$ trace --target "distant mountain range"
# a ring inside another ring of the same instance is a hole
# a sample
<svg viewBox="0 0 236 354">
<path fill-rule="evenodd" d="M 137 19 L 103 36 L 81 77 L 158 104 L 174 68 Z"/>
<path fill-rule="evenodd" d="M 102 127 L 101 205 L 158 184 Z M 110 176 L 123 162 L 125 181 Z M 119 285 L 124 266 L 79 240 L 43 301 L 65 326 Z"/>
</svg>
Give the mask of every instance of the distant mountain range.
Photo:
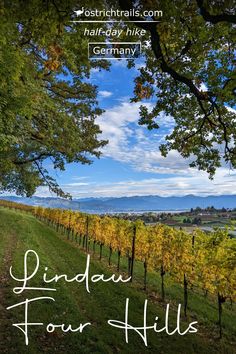
<svg viewBox="0 0 236 354">
<path fill-rule="evenodd" d="M 218 209 L 223 208 L 227 208 L 231 209 L 236 208 L 236 195 L 208 196 L 205 197 L 190 195 L 179 197 L 163 197 L 152 195 L 146 196 L 138 196 L 114 198 L 93 198 L 73 199 L 73 201 L 57 198 L 48 197 L 48 198 L 35 197 L 29 198 L 10 196 L 8 197 L 0 196 L 0 199 L 5 199 L 29 205 L 40 205 L 46 207 L 79 210 L 90 213 L 103 213 L 126 212 L 136 212 L 159 211 L 176 211 L 187 210 L 198 207 L 204 208 L 212 206 Z"/>
</svg>

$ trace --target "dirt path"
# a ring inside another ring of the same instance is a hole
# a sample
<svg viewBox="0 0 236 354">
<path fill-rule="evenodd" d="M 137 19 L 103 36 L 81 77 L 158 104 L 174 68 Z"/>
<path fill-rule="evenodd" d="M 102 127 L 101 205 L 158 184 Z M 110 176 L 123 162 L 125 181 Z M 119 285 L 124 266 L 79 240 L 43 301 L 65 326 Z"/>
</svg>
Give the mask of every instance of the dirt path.
<svg viewBox="0 0 236 354">
<path fill-rule="evenodd" d="M 9 269 L 12 264 L 14 251 L 16 247 L 17 243 L 17 237 L 15 233 L 11 233 L 13 234 L 9 234 L 5 249 L 2 263 L 0 267 L 0 353 L 9 353 L 9 343 L 11 340 L 10 333 L 12 329 L 11 322 L 11 316 L 10 312 L 5 309 L 10 304 L 6 302 L 9 295 L 12 290 L 10 287 L 10 281 L 11 279 L 9 273 Z M 13 347 L 11 353 L 15 353 L 14 348 Z"/>
</svg>

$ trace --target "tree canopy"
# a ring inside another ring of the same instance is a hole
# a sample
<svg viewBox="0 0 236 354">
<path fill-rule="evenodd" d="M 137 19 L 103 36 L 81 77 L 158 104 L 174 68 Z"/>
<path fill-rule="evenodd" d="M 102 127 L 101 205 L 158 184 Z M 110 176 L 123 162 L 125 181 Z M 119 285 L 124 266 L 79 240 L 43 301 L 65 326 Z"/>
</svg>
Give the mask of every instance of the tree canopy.
<svg viewBox="0 0 236 354">
<path fill-rule="evenodd" d="M 235 54 L 236 47 L 235 26 L 236 20 L 235 1 L 231 0 L 221 1 L 188 0 L 178 1 L 132 1 L 120 0 L 119 5 L 125 10 L 139 8 L 141 11 L 145 9 L 161 9 L 164 17 L 151 19 L 161 21 L 157 23 L 135 23 L 135 25 L 147 31 L 146 41 L 148 45 L 144 46 L 145 64 L 140 70 L 140 74 L 135 81 L 135 88 L 133 101 L 139 101 L 152 97 L 156 98 L 154 108 L 150 111 L 143 105 L 140 110 L 140 124 L 147 125 L 148 129 L 158 128 L 158 114 L 163 111 L 175 119 L 175 128 L 166 139 L 166 143 L 161 145 L 160 149 L 164 157 L 172 149 L 176 150 L 185 158 L 195 158 L 189 165 L 207 171 L 211 179 L 217 168 L 226 163 L 231 167 L 236 168 L 236 149 L 235 145 L 236 133 L 235 94 L 236 96 Z M 130 20 L 134 22 L 138 18 L 130 16 Z"/>
<path fill-rule="evenodd" d="M 166 142 L 160 148 L 164 157 L 171 150 L 176 150 L 185 158 L 192 158 L 191 166 L 207 171 L 211 179 L 217 168 L 226 163 L 235 169 L 236 165 L 236 149 L 235 145 L 236 133 L 235 97 L 236 91 L 235 78 L 235 25 L 236 19 L 234 1 L 178 0 L 135 1 L 117 0 L 81 1 L 69 0 L 65 2 L 54 0 L 36 0 L 26 1 L 6 1 L 1 9 L 0 40 L 0 191 L 14 191 L 19 194 L 31 196 L 38 186 L 47 184 L 51 190 L 61 196 L 66 196 L 48 170 L 47 166 L 63 171 L 65 164 L 70 162 L 90 163 L 92 156 L 99 157 L 101 148 L 107 143 L 99 139 L 100 129 L 95 120 L 102 113 L 97 104 L 97 87 L 91 84 L 90 75 L 92 69 L 109 69 L 109 62 L 101 60 L 88 60 L 87 49 L 90 37 L 83 34 L 84 24 L 77 25 L 69 20 L 75 16 L 74 11 L 83 7 L 91 9 L 118 8 L 124 10 L 139 9 L 140 13 L 147 9 L 163 11 L 162 18 L 150 18 L 161 22 L 138 22 L 128 25 L 145 29 L 146 33 L 142 39 L 144 64 L 140 69 L 140 74 L 136 77 L 133 101 L 138 102 L 149 99 L 156 103 L 150 111 L 143 102 L 140 108 L 140 124 L 146 125 L 148 129 L 159 128 L 158 115 L 162 112 L 173 117 L 175 121 L 175 128 L 166 138 Z M 89 24 L 93 28 L 101 27 L 108 28 L 111 24 Z M 131 15 L 129 19 L 132 23 L 141 19 Z M 113 25 L 123 27 L 126 25 L 122 21 Z M 95 40 L 104 41 L 107 39 L 101 36 Z M 124 41 L 135 40 L 126 36 Z M 129 68 L 136 63 L 129 61 Z M 117 38 L 107 38 L 111 41 Z"/>
<path fill-rule="evenodd" d="M 99 139 L 100 130 L 94 119 L 103 112 L 96 104 L 97 88 L 88 81 L 92 69 L 107 69 L 109 65 L 106 61 L 90 62 L 87 57 L 87 38 L 69 21 L 77 2 L 72 0 L 64 2 L 32 0 L 34 1 L 15 1 L 5 2 L 5 6 L 1 8 L 0 37 L 0 172 L 0 191 L 14 191 L 18 194 L 31 196 L 38 186 L 46 184 L 54 192 L 61 196 L 67 196 L 60 188 L 46 167 L 63 170 L 66 163 L 74 162 L 91 163 L 91 156 L 99 157 L 101 148 L 106 142 Z"/>
</svg>

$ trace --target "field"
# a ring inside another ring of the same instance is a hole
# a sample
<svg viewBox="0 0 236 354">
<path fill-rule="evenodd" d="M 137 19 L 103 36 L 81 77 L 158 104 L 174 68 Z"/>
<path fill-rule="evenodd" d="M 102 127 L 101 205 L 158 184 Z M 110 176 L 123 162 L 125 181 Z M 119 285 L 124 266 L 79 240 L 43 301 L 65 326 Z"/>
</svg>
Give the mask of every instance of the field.
<svg viewBox="0 0 236 354">
<path fill-rule="evenodd" d="M 167 303 L 160 302 L 160 277 L 155 273 L 150 274 L 148 280 L 148 292 L 143 292 L 142 287 L 143 265 L 136 262 L 134 270 L 136 280 L 131 284 L 119 284 L 99 282 L 91 285 L 91 292 L 87 294 L 84 283 L 67 283 L 63 281 L 56 283 L 55 303 L 41 301 L 30 305 L 29 320 L 33 322 L 43 322 L 43 327 L 29 328 L 29 346 L 26 348 L 23 333 L 11 325 L 24 320 L 24 308 L 20 307 L 7 311 L 6 307 L 15 304 L 28 298 L 50 295 L 36 291 L 26 291 L 19 295 L 14 294 L 11 289 L 19 284 L 9 277 L 9 269 L 10 265 L 18 277 L 23 277 L 23 256 L 28 249 L 37 251 L 40 259 L 40 269 L 29 285 L 37 287 L 43 286 L 42 277 L 45 267 L 48 267 L 48 274 L 52 276 L 56 274 L 67 274 L 70 278 L 84 271 L 86 263 L 86 255 L 75 242 L 58 233 L 29 214 L 1 208 L 0 213 L 0 301 L 1 305 L 0 324 L 0 353 L 7 353 L 107 353 L 175 353 L 178 347 L 178 354 L 201 353 L 235 353 L 236 319 L 235 304 L 224 303 L 223 316 L 223 338 L 219 340 L 217 321 L 217 303 L 214 299 L 192 290 L 189 297 L 189 309 L 187 318 L 181 317 L 181 325 L 185 330 L 191 321 L 198 321 L 198 333 L 181 336 L 177 334 L 169 336 L 164 332 L 160 333 L 148 332 L 148 347 L 145 346 L 140 336 L 133 331 L 129 335 L 129 344 L 125 342 L 124 331 L 110 326 L 106 323 L 110 319 L 124 321 L 125 304 L 126 298 L 130 299 L 129 323 L 135 326 L 143 326 L 143 308 L 145 299 L 148 299 L 148 324 L 153 325 L 156 316 L 160 317 L 161 322 L 159 326 L 163 327 L 164 323 L 166 304 L 170 304 L 171 313 L 169 322 L 172 330 L 176 327 L 176 313 L 177 305 L 183 301 L 183 290 L 169 281 L 166 291 Z M 109 250 L 105 250 L 103 260 L 99 261 L 97 253 L 91 257 L 91 274 L 103 274 L 107 276 L 117 272 L 114 265 L 108 266 L 106 254 Z M 71 324 L 74 328 L 85 322 L 91 322 L 91 326 L 85 329 L 83 333 L 63 333 L 59 329 L 50 334 L 46 330 L 47 323 L 62 324 Z M 126 259 L 121 259 L 121 271 L 126 271 Z M 29 259 L 32 270 L 34 266 L 33 259 Z M 114 254 L 113 262 L 117 261 Z"/>
<path fill-rule="evenodd" d="M 116 214 L 116 216 L 121 218 L 128 219 L 133 221 L 139 219 L 143 220 L 147 224 L 154 224 L 160 222 L 164 224 L 168 225 L 172 227 L 181 228 L 191 233 L 196 227 L 198 227 L 207 232 L 214 230 L 214 228 L 223 228 L 228 227 L 230 236 L 236 238 L 236 230 L 235 226 L 236 220 L 236 210 L 225 210 L 227 209 L 218 210 L 213 208 L 201 209 L 196 208 L 191 211 L 179 212 L 172 213 L 164 212 L 152 212 L 140 214 L 132 214 L 126 213 Z"/>
</svg>

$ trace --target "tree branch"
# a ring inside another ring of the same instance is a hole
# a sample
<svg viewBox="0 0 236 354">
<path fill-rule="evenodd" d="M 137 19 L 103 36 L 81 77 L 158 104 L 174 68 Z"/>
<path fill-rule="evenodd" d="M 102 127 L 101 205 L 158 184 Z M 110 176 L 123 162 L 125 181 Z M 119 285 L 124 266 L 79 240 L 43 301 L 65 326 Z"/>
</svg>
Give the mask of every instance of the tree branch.
<svg viewBox="0 0 236 354">
<path fill-rule="evenodd" d="M 200 100 L 208 101 L 209 97 L 212 94 L 209 92 L 205 93 L 198 89 L 194 84 L 192 80 L 179 73 L 170 66 L 167 63 L 163 54 L 160 42 L 160 38 L 159 34 L 157 30 L 157 24 L 153 22 L 153 23 L 147 22 L 149 23 L 138 23 L 136 22 L 135 25 L 146 30 L 150 32 L 151 36 L 151 43 L 153 51 L 155 55 L 156 59 L 160 61 L 160 66 L 162 71 L 168 73 L 173 79 L 185 84 L 189 89 L 191 93 L 193 93 L 196 98 Z M 124 0 L 119 0 L 120 7 L 124 10 L 128 10 L 130 4 Z M 130 21 L 136 21 L 137 17 L 130 16 Z"/>
<path fill-rule="evenodd" d="M 51 156 L 51 154 L 47 153 L 43 153 L 39 154 L 39 155 L 32 158 L 27 159 L 23 160 L 14 160 L 13 162 L 14 164 L 20 166 L 18 165 L 22 165 L 35 162 L 40 160 L 41 158 L 45 158 Z"/>
<path fill-rule="evenodd" d="M 208 10 L 204 7 L 204 0 L 196 0 L 198 6 L 200 10 L 200 12 L 205 21 L 209 22 L 213 24 L 220 23 L 218 22 L 223 22 L 236 23 L 236 15 L 224 13 L 216 15 L 211 15 Z"/>
<path fill-rule="evenodd" d="M 46 175 L 47 171 L 41 166 L 40 165 L 38 161 L 36 161 L 34 162 L 37 168 L 40 175 L 41 175 L 42 179 L 47 186 L 48 186 L 49 190 L 61 197 L 70 199 L 71 200 L 72 198 L 70 194 L 68 193 L 63 192 L 56 182 L 50 177 Z"/>
</svg>

